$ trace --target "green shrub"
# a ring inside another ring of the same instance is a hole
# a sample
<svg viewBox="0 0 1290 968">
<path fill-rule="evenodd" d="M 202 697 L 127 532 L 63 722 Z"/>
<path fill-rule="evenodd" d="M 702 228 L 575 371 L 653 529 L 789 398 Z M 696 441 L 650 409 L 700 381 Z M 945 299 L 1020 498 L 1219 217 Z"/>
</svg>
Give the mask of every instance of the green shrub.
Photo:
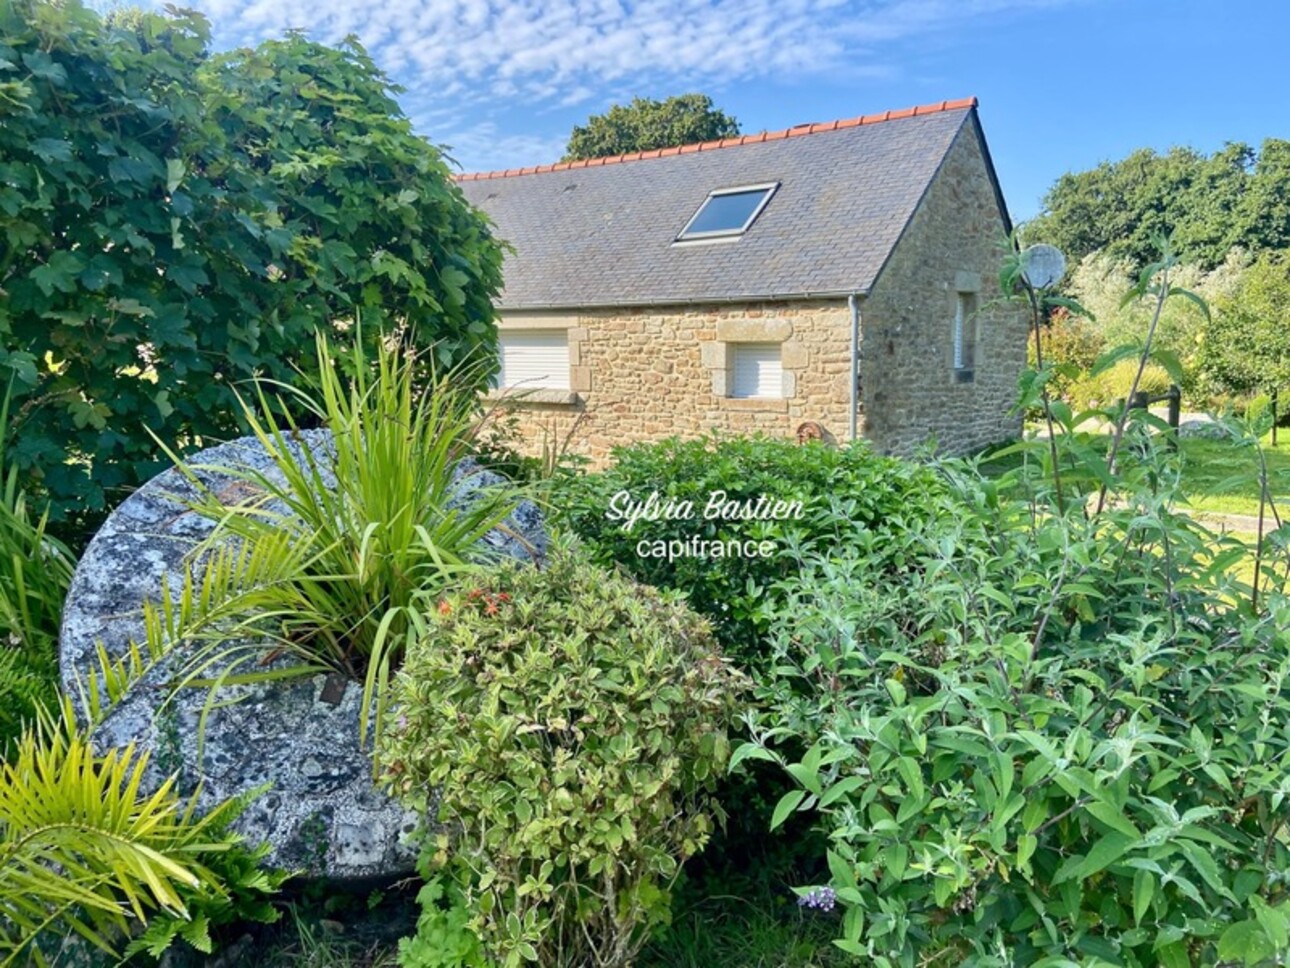
<svg viewBox="0 0 1290 968">
<path fill-rule="evenodd" d="M 12 454 L 29 490 L 38 483 L 50 497 L 53 519 L 98 517 L 126 490 L 165 469 L 166 461 L 147 431 L 191 449 L 244 431 L 232 388 L 256 375 L 289 380 L 307 357 L 315 329 L 363 313 L 370 331 L 402 324 L 445 365 L 496 347 L 491 299 L 499 287 L 501 252 L 481 215 L 465 203 L 439 150 L 413 133 L 388 80 L 355 41 L 328 48 L 296 33 L 246 49 L 210 55 L 208 22 L 193 10 L 101 17 L 76 0 L 17 0 L 0 4 L 0 332 L 0 372 L 16 374 L 17 438 Z"/>
<path fill-rule="evenodd" d="M 129 941 L 128 951 L 162 952 L 178 937 L 204 953 L 212 950 L 210 927 L 238 919 L 272 921 L 278 915 L 266 902 L 284 878 L 257 868 L 264 851 L 247 851 L 226 827 L 247 804 L 244 800 L 228 801 L 198 818 L 195 795 L 185 801 L 175 794 L 171 777 L 149 796 L 139 790 L 148 757 L 130 747 L 97 756 L 87 737 L 74 729 L 70 705 L 63 704 L 61 721 L 48 714 L 24 734 L 12 762 L 0 764 L 0 966 L 41 963 L 32 946 L 58 948 L 59 934 L 76 935 L 111 955 Z"/>
<path fill-rule="evenodd" d="M 1290 849 L 1283 831 L 1290 780 L 1290 603 L 1274 581 L 1252 613 L 1249 589 L 1227 571 L 1247 550 L 1169 512 L 1168 497 L 1143 491 L 1099 516 L 1036 514 L 1030 502 L 1001 497 L 998 485 L 959 475 L 946 515 L 901 540 L 911 567 L 896 579 L 859 550 L 819 558 L 783 587 L 784 603 L 770 632 L 775 668 L 757 691 L 767 708 L 752 742 L 735 755 L 783 761 L 797 786 L 775 809 L 775 825 L 795 811 L 814 812 L 830 835 L 829 880 L 846 912 L 839 946 L 875 965 L 964 964 L 983 966 L 1098 964 L 1187 966 L 1232 961 L 1253 964 L 1289 950 L 1290 904 L 1285 898 Z"/>
<path fill-rule="evenodd" d="M 427 862 L 431 858 L 423 853 L 418 865 L 419 872 L 425 880 L 417 895 L 417 901 L 421 908 L 414 936 L 399 939 L 398 960 L 400 968 L 489 968 L 479 937 L 471 928 L 472 910 L 466 893 L 455 874 L 469 879 L 468 872 L 435 870 Z"/>
<path fill-rule="evenodd" d="M 728 759 L 728 732 L 743 679 L 718 655 L 706 622 L 681 605 L 621 575 L 584 563 L 573 549 L 555 549 L 541 571 L 512 562 L 442 599 L 427 615 L 427 632 L 411 643 L 392 692 L 399 723 L 389 718 L 377 750 L 387 785 L 422 809 L 430 790 L 438 791 L 443 832 L 436 841 L 442 862 L 451 854 L 479 879 L 466 887 L 475 913 L 471 925 L 491 959 L 509 968 L 527 960 L 545 966 L 628 966 L 654 927 L 667 919 L 670 888 L 684 860 L 704 848 L 720 808 L 707 794 Z"/>
<path fill-rule="evenodd" d="M 34 724 L 39 709 L 57 707 L 58 681 L 58 641 L 63 603 L 74 571 L 74 557 L 65 545 L 47 533 L 47 514 L 33 515 L 26 495 L 19 487 L 17 470 L 6 461 L 3 436 L 9 431 L 7 398 L 0 406 L 0 473 L 6 474 L 0 496 L 0 761 L 9 757 L 25 727 Z"/>
<path fill-rule="evenodd" d="M 1076 410 L 1084 410 L 1092 407 L 1111 408 L 1128 397 L 1138 366 L 1138 360 L 1133 358 L 1121 360 L 1097 375 L 1085 374 L 1070 382 L 1065 392 L 1065 396 Z M 1144 371 L 1138 387 L 1139 392 L 1154 396 L 1166 393 L 1173 382 L 1163 366 L 1149 364 Z"/>
<path fill-rule="evenodd" d="M 1051 313 L 1043 332 L 1045 365 L 1053 368 L 1048 390 L 1055 396 L 1070 399 L 1074 373 L 1092 368 L 1105 346 L 1105 338 L 1088 318 L 1073 312 L 1066 307 L 1056 307 Z M 1033 336 L 1027 343 L 1028 363 L 1033 367 L 1037 364 Z"/>
<path fill-rule="evenodd" d="M 939 487 L 933 475 L 911 463 L 875 455 L 863 441 L 837 448 L 813 442 L 802 446 L 788 441 L 757 437 L 660 442 L 616 449 L 613 466 L 602 472 L 569 479 L 559 490 L 554 512 L 585 541 L 594 559 L 603 564 L 617 563 L 640 582 L 684 592 L 690 606 L 711 620 L 725 654 L 748 668 L 761 668 L 767 662 L 759 640 L 765 628 L 766 599 L 775 582 L 796 572 L 799 556 L 843 546 L 862 547 L 886 562 L 887 537 L 924 518 L 930 493 Z M 713 540 L 769 540 L 774 550 L 766 556 L 646 558 L 637 552 L 641 544 L 692 537 Z M 715 491 L 735 502 L 756 501 L 761 495 L 803 503 L 800 520 L 703 520 L 704 509 Z M 608 515 L 616 496 L 625 494 L 638 504 L 656 492 L 661 500 L 693 501 L 696 516 L 691 520 L 640 520 L 630 529 Z"/>
</svg>

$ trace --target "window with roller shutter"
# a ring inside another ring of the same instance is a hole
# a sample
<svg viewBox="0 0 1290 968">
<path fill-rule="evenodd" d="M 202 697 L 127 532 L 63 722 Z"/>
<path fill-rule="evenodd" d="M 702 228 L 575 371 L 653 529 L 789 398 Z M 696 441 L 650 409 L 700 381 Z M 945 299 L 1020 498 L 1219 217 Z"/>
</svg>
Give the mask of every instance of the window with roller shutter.
<svg viewBox="0 0 1290 968">
<path fill-rule="evenodd" d="M 730 345 L 732 380 L 730 396 L 736 398 L 783 398 L 782 344 L 776 343 L 735 343 Z"/>
<path fill-rule="evenodd" d="M 496 381 L 497 388 L 518 390 L 541 389 L 566 390 L 570 388 L 570 373 L 568 335 L 565 329 L 541 330 L 524 330 L 499 332 L 501 365 Z"/>
</svg>

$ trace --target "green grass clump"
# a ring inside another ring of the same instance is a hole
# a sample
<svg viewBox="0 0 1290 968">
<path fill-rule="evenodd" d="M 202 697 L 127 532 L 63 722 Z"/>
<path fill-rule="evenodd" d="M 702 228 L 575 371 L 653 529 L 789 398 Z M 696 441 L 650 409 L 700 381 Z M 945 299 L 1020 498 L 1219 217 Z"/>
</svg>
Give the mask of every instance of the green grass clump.
<svg viewBox="0 0 1290 968">
<path fill-rule="evenodd" d="M 1201 511 L 1232 514 L 1258 515 L 1260 499 L 1260 454 L 1253 446 L 1241 446 L 1229 440 L 1184 439 L 1181 446 L 1183 456 L 1181 486 L 1189 507 Z M 1262 454 L 1267 463 L 1269 493 L 1278 505 L 1290 505 L 1290 446 L 1285 445 L 1272 449 L 1264 439 Z"/>
</svg>

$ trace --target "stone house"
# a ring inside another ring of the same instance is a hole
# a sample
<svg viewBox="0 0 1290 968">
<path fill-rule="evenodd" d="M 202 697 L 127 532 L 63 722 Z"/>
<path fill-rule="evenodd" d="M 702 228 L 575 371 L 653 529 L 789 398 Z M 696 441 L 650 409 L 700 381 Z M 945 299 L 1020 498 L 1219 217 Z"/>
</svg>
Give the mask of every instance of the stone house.
<svg viewBox="0 0 1290 968">
<path fill-rule="evenodd" d="M 502 363 L 497 390 L 518 400 L 522 430 L 533 448 L 560 441 L 600 462 L 616 444 L 709 433 L 868 438 L 881 452 L 909 454 L 932 439 L 943 452 L 963 453 L 1019 434 L 1021 417 L 1011 412 L 1026 354 L 1026 325 L 1016 307 L 1000 303 L 997 276 L 1011 226 L 972 98 L 676 148 L 457 177 L 466 198 L 489 215 L 509 245 L 499 306 Z"/>
</svg>

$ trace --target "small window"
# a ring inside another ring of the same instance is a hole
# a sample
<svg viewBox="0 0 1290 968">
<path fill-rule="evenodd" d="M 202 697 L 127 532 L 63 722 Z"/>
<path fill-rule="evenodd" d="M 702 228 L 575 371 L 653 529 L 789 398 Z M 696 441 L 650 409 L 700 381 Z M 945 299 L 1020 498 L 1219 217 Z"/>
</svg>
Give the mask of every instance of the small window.
<svg viewBox="0 0 1290 968">
<path fill-rule="evenodd" d="M 956 382 L 973 382 L 976 358 L 976 299 L 973 293 L 959 292 L 957 296 L 952 335 L 952 363 Z"/>
<path fill-rule="evenodd" d="M 496 378 L 496 386 L 501 389 L 521 391 L 535 389 L 568 390 L 570 385 L 568 335 L 565 329 L 541 330 L 529 330 L 500 331 L 500 370 Z"/>
<path fill-rule="evenodd" d="M 763 209 L 777 188 L 778 183 L 717 190 L 712 192 L 702 204 L 678 236 L 676 241 L 740 235 L 748 229 Z"/>
<path fill-rule="evenodd" d="M 730 396 L 736 398 L 783 398 L 783 374 L 780 343 L 730 343 L 732 379 Z"/>
</svg>

